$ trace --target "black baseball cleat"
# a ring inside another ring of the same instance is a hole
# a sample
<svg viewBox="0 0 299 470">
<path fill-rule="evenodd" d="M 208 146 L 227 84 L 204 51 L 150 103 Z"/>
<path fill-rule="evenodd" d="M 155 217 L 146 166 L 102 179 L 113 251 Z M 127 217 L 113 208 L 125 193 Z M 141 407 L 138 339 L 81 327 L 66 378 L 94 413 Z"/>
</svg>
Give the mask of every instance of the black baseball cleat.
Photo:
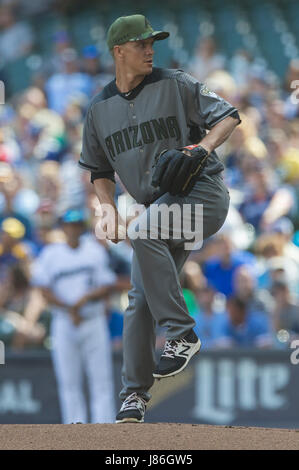
<svg viewBox="0 0 299 470">
<path fill-rule="evenodd" d="M 131 423 L 129 422 L 138 423 L 144 423 L 144 418 L 146 407 L 146 401 L 134 392 L 127 397 L 124 401 L 119 412 L 116 417 L 116 423 Z"/>
<path fill-rule="evenodd" d="M 199 352 L 201 346 L 201 342 L 192 329 L 188 335 L 181 339 L 175 340 L 170 340 L 166 341 L 164 349 L 159 362 L 153 374 L 153 377 L 159 379 L 166 377 L 170 377 L 175 375 L 183 371 L 189 362 L 193 355 Z"/>
</svg>

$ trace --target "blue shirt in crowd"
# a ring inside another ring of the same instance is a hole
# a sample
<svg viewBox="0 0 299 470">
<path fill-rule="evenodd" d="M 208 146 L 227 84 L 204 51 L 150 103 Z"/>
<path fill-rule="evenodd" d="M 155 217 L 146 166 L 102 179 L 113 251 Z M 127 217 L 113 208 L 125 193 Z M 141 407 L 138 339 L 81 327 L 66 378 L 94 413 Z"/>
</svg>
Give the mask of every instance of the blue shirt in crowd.
<svg viewBox="0 0 299 470">
<path fill-rule="evenodd" d="M 45 85 L 45 89 L 47 96 L 49 108 L 61 114 L 63 114 L 71 98 L 79 94 L 83 94 L 87 97 L 90 97 L 92 93 L 92 89 L 93 85 L 91 77 L 83 73 L 78 72 L 71 74 L 56 74 L 51 76 L 47 81 Z"/>
<path fill-rule="evenodd" d="M 243 251 L 239 251 L 231 254 L 231 260 L 229 265 L 222 265 L 220 258 L 214 257 L 206 261 L 203 266 L 203 272 L 209 283 L 215 290 L 220 292 L 228 297 L 234 294 L 234 289 L 233 282 L 235 271 L 241 266 L 245 264 L 254 267 L 256 262 L 255 256 L 248 252 Z"/>
<path fill-rule="evenodd" d="M 218 333 L 218 338 L 230 340 L 233 346 L 244 347 L 256 347 L 260 343 L 271 343 L 271 328 L 269 318 L 266 313 L 254 312 L 248 312 L 245 321 L 242 325 L 236 326 L 233 325 L 228 314 L 224 314 L 224 320 L 221 324 Z"/>
<path fill-rule="evenodd" d="M 200 339 L 202 343 L 202 349 L 208 349 L 213 347 L 216 340 L 220 338 L 224 329 L 224 323 L 226 323 L 226 313 L 218 313 L 206 314 L 202 311 L 200 311 L 196 314 L 195 319 L 196 324 L 194 330 L 197 335 Z"/>
</svg>

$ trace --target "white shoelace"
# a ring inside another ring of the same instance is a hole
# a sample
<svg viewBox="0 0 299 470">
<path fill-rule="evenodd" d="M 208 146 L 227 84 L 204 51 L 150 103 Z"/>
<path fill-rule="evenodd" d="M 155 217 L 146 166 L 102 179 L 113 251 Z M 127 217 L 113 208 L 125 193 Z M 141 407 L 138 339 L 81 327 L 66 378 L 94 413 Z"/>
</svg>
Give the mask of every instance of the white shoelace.
<svg viewBox="0 0 299 470">
<path fill-rule="evenodd" d="M 184 339 L 180 339 L 182 340 L 172 340 L 166 341 L 165 345 L 164 350 L 161 356 L 162 358 L 162 356 L 170 358 L 174 358 L 175 354 L 176 354 L 177 348 L 179 345 L 180 344 L 187 344 L 187 341 Z"/>
<path fill-rule="evenodd" d="M 134 392 L 125 399 L 121 407 L 121 411 L 123 411 L 133 409 L 140 409 L 140 405 L 144 411 L 145 407 L 145 400 L 138 396 L 136 392 Z"/>
</svg>

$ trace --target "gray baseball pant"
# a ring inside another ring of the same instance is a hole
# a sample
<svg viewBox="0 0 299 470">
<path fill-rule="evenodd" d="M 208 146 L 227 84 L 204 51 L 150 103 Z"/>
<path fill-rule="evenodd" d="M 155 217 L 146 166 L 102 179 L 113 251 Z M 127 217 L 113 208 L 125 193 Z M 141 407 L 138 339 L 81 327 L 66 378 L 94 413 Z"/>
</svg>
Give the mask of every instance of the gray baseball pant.
<svg viewBox="0 0 299 470">
<path fill-rule="evenodd" d="M 166 340 L 183 338 L 195 325 L 193 318 L 189 315 L 180 284 L 179 274 L 191 251 L 185 249 L 186 238 L 173 239 L 170 235 L 169 239 L 151 239 L 148 231 L 147 239 L 139 238 L 133 239 L 134 235 L 130 225 L 128 233 L 134 251 L 132 264 L 131 279 L 132 288 L 129 293 L 129 304 L 124 314 L 123 345 L 123 363 L 122 376 L 123 388 L 120 393 L 121 401 L 135 391 L 147 401 L 151 398 L 149 391 L 154 381 L 153 374 L 156 365 L 155 360 L 155 344 L 156 340 L 155 329 L 156 324 L 166 328 Z M 184 204 L 191 204 L 191 215 L 193 224 L 195 215 L 195 204 L 201 204 L 203 209 L 202 227 L 203 231 L 203 240 L 216 233 L 222 226 L 228 213 L 230 197 L 221 174 L 209 176 L 205 175 L 195 185 L 189 195 L 184 197 L 172 196 L 168 193 L 161 196 L 153 205 L 159 205 L 163 203 L 168 205 L 179 204 L 182 209 Z M 149 221 L 151 205 L 140 217 Z"/>
</svg>

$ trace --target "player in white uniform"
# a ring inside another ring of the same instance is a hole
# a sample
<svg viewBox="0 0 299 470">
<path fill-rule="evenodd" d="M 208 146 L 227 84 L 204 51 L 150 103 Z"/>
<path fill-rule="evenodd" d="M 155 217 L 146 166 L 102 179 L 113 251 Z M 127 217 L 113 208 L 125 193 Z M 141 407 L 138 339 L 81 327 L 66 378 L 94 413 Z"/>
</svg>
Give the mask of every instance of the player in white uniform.
<svg viewBox="0 0 299 470">
<path fill-rule="evenodd" d="M 66 243 L 54 243 L 45 247 L 33 266 L 33 284 L 41 287 L 44 294 L 51 307 L 52 314 L 51 331 L 53 364 L 56 376 L 63 423 L 88 422 L 88 415 L 86 401 L 83 390 L 83 379 L 86 374 L 89 391 L 90 403 L 90 422 L 114 422 L 114 396 L 111 351 L 111 346 L 103 299 L 109 293 L 116 287 L 116 276 L 109 268 L 107 255 L 104 247 L 90 237 L 81 237 L 84 221 L 83 211 L 70 210 L 62 218 L 62 226 L 67 238 Z"/>
</svg>

